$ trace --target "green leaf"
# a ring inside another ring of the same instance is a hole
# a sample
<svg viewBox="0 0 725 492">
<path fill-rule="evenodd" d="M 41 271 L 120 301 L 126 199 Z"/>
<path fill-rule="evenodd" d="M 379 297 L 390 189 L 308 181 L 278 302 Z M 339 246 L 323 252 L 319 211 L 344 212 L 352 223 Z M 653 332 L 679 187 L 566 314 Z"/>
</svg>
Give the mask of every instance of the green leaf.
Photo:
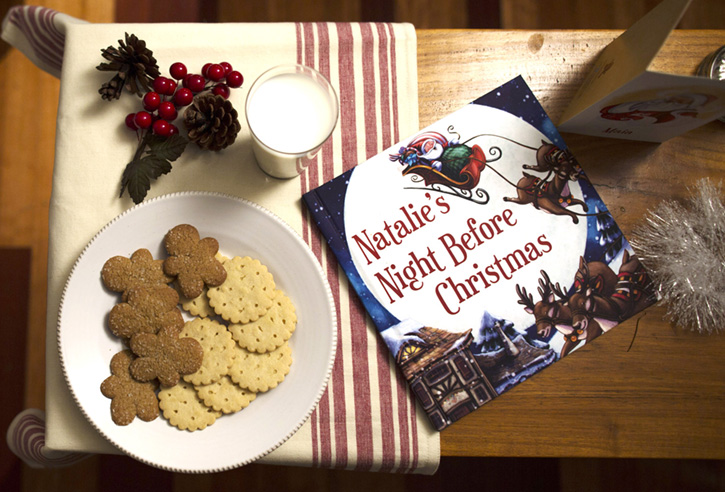
<svg viewBox="0 0 725 492">
<path fill-rule="evenodd" d="M 172 168 L 171 164 L 166 160 L 155 155 L 151 154 L 142 158 L 131 161 L 126 167 L 123 173 L 121 183 L 121 197 L 127 188 L 130 195 L 135 204 L 142 202 L 150 188 L 151 182 L 163 174 L 169 173 Z"/>
<path fill-rule="evenodd" d="M 172 162 L 176 160 L 183 152 L 188 142 L 187 138 L 179 134 L 175 134 L 170 137 L 159 137 L 154 135 L 148 142 L 149 154 Z"/>
</svg>

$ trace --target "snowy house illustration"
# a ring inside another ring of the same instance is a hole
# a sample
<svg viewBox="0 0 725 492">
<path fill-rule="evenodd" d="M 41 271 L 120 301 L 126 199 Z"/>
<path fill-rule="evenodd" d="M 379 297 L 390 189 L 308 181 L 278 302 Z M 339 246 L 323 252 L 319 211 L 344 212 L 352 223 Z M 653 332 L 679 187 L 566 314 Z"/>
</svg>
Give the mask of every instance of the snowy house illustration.
<svg viewBox="0 0 725 492">
<path fill-rule="evenodd" d="M 556 353 L 546 344 L 528 338 L 522 333 L 515 330 L 513 324 L 503 319 L 497 318 L 485 311 L 479 329 L 475 336 L 471 349 L 477 364 L 496 390 L 497 394 L 501 394 L 522 381 L 532 376 L 557 360 Z"/>
<path fill-rule="evenodd" d="M 470 349 L 473 337 L 470 329 L 461 333 L 452 333 L 445 330 L 422 326 L 411 326 L 410 322 L 405 322 L 382 334 L 415 394 L 437 429 L 442 429 L 476 409 L 496 396 L 496 392 L 478 365 Z"/>
</svg>

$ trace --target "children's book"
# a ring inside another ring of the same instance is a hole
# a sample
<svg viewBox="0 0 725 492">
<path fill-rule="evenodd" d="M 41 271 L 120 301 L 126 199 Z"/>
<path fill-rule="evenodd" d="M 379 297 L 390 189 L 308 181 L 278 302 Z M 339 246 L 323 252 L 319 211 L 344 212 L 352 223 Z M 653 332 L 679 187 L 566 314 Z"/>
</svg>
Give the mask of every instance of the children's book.
<svg viewBox="0 0 725 492">
<path fill-rule="evenodd" d="M 305 204 L 329 244 L 431 422 L 439 431 L 616 326 L 654 302 L 649 278 L 612 216 L 523 78 L 517 77 L 414 135 L 303 196 Z"/>
</svg>

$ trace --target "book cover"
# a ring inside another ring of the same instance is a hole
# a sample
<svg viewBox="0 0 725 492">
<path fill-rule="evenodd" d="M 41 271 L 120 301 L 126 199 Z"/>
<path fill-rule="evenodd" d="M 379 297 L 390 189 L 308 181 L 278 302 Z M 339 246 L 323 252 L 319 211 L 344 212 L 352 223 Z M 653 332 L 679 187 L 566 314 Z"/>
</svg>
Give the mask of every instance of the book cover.
<svg viewBox="0 0 725 492">
<path fill-rule="evenodd" d="M 652 304 L 654 298 L 648 276 L 586 175 L 522 77 L 518 77 L 303 196 L 303 200 L 334 253 L 433 425 L 441 430 Z"/>
</svg>

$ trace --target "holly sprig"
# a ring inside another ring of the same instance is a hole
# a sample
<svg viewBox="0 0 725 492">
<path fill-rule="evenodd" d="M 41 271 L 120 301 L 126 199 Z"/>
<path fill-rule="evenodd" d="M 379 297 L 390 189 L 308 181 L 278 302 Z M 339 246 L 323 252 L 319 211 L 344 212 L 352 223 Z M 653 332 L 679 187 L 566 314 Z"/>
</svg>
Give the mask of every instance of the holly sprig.
<svg viewBox="0 0 725 492">
<path fill-rule="evenodd" d="M 154 180 L 172 171 L 172 163 L 182 155 L 189 141 L 187 137 L 180 134 L 178 127 L 173 123 L 179 115 L 180 110 L 192 104 L 198 94 L 209 92 L 228 100 L 232 88 L 241 88 L 244 76 L 227 62 L 207 63 L 202 67 L 201 74 L 188 73 L 187 66 L 180 62 L 174 62 L 169 69 L 170 77 L 161 76 L 157 69 L 150 84 L 141 84 L 147 91 L 144 95 L 138 89 L 138 84 L 118 84 L 115 88 L 118 93 L 112 98 L 108 96 L 106 83 L 99 92 L 105 100 L 117 99 L 123 89 L 141 96 L 144 110 L 126 115 L 125 125 L 137 133 L 138 145 L 132 160 L 125 167 L 121 179 L 120 198 L 127 192 L 135 204 L 142 203 Z M 116 65 L 100 64 L 97 69 L 105 71 L 118 68 L 118 77 L 123 80 L 129 79 L 129 67 L 141 52 L 151 58 L 147 61 L 157 67 L 151 51 L 146 46 L 144 41 L 127 34 L 127 43 L 116 49 L 111 47 L 101 50 L 105 58 L 111 51 L 115 56 Z M 147 69 L 145 76 L 152 71 Z M 130 46 L 128 39 L 133 41 Z"/>
<path fill-rule="evenodd" d="M 172 169 L 171 163 L 180 157 L 189 140 L 178 134 L 163 138 L 148 131 L 142 139 L 132 160 L 127 165 L 122 175 L 120 197 L 122 197 L 126 189 L 135 204 L 142 202 L 151 186 L 151 182 L 160 176 L 169 173 Z"/>
</svg>

